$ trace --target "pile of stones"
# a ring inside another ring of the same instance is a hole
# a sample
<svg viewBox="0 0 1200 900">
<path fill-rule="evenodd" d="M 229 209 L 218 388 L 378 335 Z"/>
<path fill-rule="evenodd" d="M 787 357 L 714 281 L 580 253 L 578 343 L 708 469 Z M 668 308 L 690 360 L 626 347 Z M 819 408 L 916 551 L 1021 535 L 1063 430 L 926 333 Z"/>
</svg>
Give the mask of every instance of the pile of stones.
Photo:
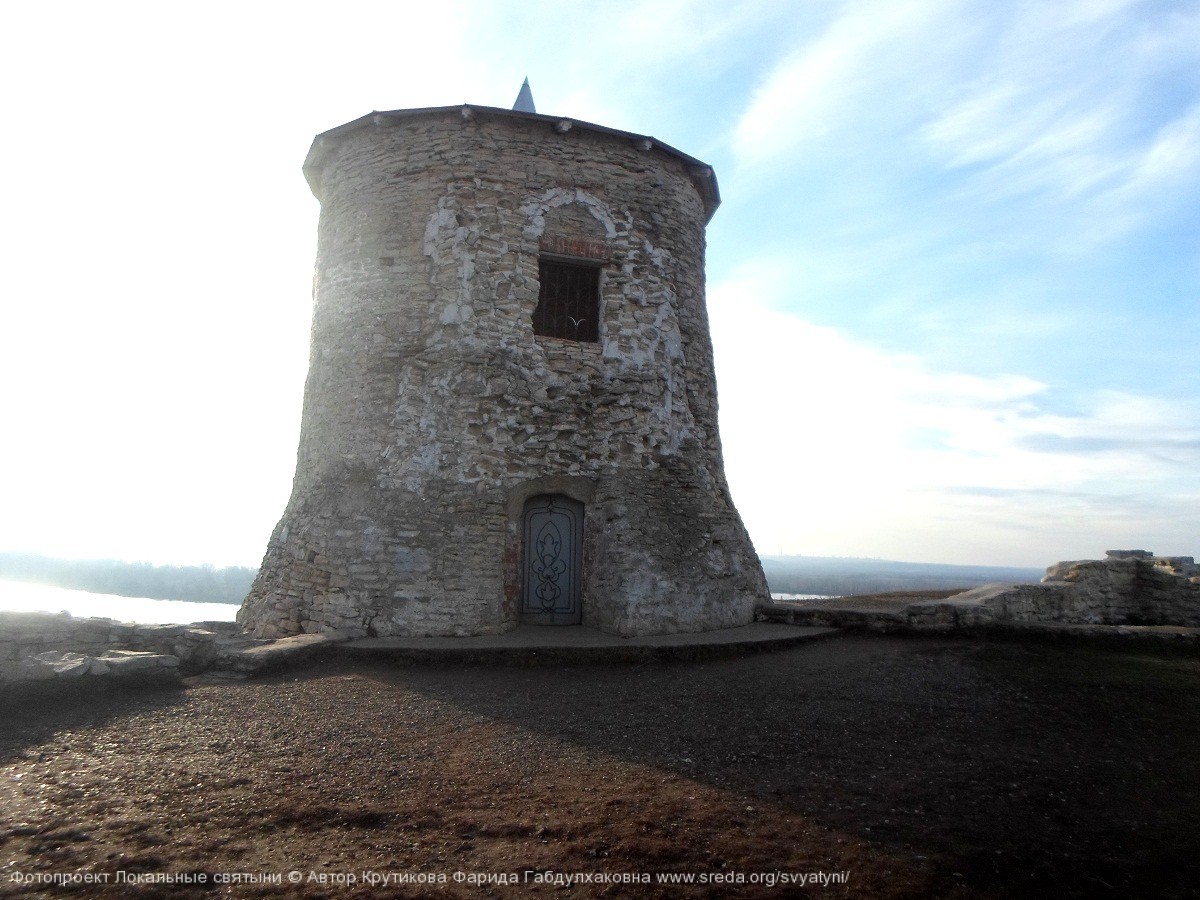
<svg viewBox="0 0 1200 900">
<path fill-rule="evenodd" d="M 232 622 L 204 622 L 187 625 L 153 625 L 116 622 L 106 618 L 76 618 L 68 614 L 0 612 L 0 694 L 21 694 L 29 691 L 103 684 L 177 684 L 182 677 L 212 672 L 250 674 L 291 664 L 321 650 L 335 640 L 328 635 L 300 635 L 276 641 L 254 639 Z"/>
</svg>

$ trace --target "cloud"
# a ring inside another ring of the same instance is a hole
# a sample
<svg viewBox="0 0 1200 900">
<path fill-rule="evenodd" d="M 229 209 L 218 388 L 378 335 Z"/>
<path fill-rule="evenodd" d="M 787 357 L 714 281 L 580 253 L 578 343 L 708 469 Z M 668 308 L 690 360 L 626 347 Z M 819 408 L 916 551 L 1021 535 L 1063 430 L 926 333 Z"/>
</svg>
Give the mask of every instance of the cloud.
<svg viewBox="0 0 1200 900">
<path fill-rule="evenodd" d="M 1130 202 L 1148 193 L 1172 188 L 1181 183 L 1195 183 L 1196 173 L 1200 166 L 1200 101 L 1177 116 L 1165 122 L 1139 150 L 1128 166 L 1125 181 L 1113 189 L 1106 199 L 1111 202 Z"/>
<path fill-rule="evenodd" d="M 770 59 L 763 67 L 752 100 L 729 136 L 743 183 L 777 182 L 779 167 L 788 165 L 796 182 L 826 186 L 835 214 L 854 203 L 875 204 L 883 221 L 916 195 L 921 205 L 908 211 L 907 228 L 938 239 L 938 223 L 951 219 L 969 225 L 986 241 L 1008 223 L 1019 223 L 1017 242 L 1027 248 L 1081 254 L 1141 226 L 1173 197 L 1163 186 L 1196 188 L 1200 146 L 1194 82 L 1185 75 L 1200 64 L 1200 6 L 1149 5 L 1135 0 L 1001 5 L 966 0 L 946 3 L 841 3 L 825 6 L 825 20 L 794 31 L 796 50 Z"/>
<path fill-rule="evenodd" d="M 1105 146 L 1105 142 L 1120 120 L 1120 112 L 1113 103 L 1074 110 L 1065 96 L 1034 101 L 1010 83 L 990 90 L 982 96 L 968 99 L 925 127 L 923 137 L 947 157 L 947 165 L 955 168 L 974 165 L 987 165 L 977 177 L 977 188 L 998 198 L 1026 194 L 1066 197 L 1082 194 L 1114 180 L 1130 165 Z"/>
<path fill-rule="evenodd" d="M 752 165 L 798 151 L 802 145 L 844 128 L 860 97 L 888 86 L 901 55 L 908 60 L 923 47 L 948 37 L 946 19 L 934 25 L 936 6 L 922 2 L 846 3 L 824 32 L 775 65 L 756 90 L 752 101 L 735 128 L 734 149 L 741 165 Z"/>
<path fill-rule="evenodd" d="M 1008 16 L 990 15 L 986 42 L 978 46 L 978 63 L 967 67 L 960 86 L 944 84 L 950 103 L 928 109 L 928 119 L 918 132 L 923 148 L 959 177 L 963 202 L 997 205 L 1018 200 L 1047 226 L 1029 231 L 1041 242 L 1056 225 L 1056 243 L 1073 253 L 1087 252 L 1140 226 L 1153 212 L 1172 199 L 1162 186 L 1196 185 L 1197 162 L 1200 158 L 1200 123 L 1193 89 L 1181 93 L 1174 72 L 1194 69 L 1200 62 L 1200 17 L 1196 8 L 1172 9 L 1131 2 L 1027 5 Z M 1196 39 L 1190 44 L 1169 37 L 1180 31 Z"/>
<path fill-rule="evenodd" d="M 1047 549 L 1079 541 L 1127 543 L 1141 538 L 1137 531 L 1117 540 L 1121 526 L 1164 534 L 1162 510 L 1200 525 L 1200 511 L 1179 507 L 1178 495 L 1199 495 L 1200 405 L 1125 391 L 1090 391 L 1073 398 L 1074 413 L 1060 413 L 1062 388 L 1016 373 L 985 376 L 932 367 L 917 357 L 884 351 L 837 329 L 817 326 L 771 307 L 787 283 L 777 281 L 769 264 L 745 266 L 736 276 L 711 286 L 709 303 L 718 371 L 722 430 L 731 488 L 761 552 L 846 553 L 871 547 L 870 553 L 904 559 L 986 560 L 1036 564 L 1063 551 Z"/>
<path fill-rule="evenodd" d="M 1094 436 L 1067 436 L 1052 433 L 1026 434 L 1017 440 L 1017 446 L 1041 453 L 1062 453 L 1076 455 L 1084 455 L 1114 453 L 1139 453 L 1152 455 L 1160 459 L 1173 459 L 1179 463 L 1195 465 L 1200 462 L 1200 439 L 1171 441 L 1154 438 L 1143 439 L 1135 438 L 1117 438 Z"/>
</svg>

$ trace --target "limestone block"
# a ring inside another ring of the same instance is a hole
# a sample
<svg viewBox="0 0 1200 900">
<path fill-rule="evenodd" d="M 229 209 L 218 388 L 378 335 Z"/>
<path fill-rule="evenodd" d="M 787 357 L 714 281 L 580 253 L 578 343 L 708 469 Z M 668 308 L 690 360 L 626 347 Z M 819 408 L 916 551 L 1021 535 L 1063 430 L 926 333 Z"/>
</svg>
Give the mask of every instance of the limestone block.
<svg viewBox="0 0 1200 900">
<path fill-rule="evenodd" d="M 32 658 L 37 660 L 52 670 L 56 677 L 67 678 L 76 678 L 87 674 L 90 663 L 90 657 L 79 653 L 50 651 L 37 654 Z"/>
<path fill-rule="evenodd" d="M 339 640 L 348 639 L 337 635 L 304 634 L 285 637 L 271 641 L 256 641 L 247 646 L 241 644 L 226 646 L 219 651 L 215 664 L 220 667 L 246 673 L 269 670 L 293 663 L 313 655 Z"/>
<path fill-rule="evenodd" d="M 169 655 L 147 652 L 123 650 L 110 650 L 99 657 L 108 667 L 113 676 L 127 676 L 147 673 L 160 669 L 178 669 L 179 659 Z"/>
</svg>

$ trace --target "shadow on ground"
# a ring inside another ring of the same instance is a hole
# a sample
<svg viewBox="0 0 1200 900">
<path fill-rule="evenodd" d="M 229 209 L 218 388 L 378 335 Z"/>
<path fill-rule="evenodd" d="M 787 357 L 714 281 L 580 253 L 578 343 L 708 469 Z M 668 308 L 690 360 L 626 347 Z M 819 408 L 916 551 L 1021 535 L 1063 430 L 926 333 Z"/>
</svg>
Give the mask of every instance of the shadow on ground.
<svg viewBox="0 0 1200 900">
<path fill-rule="evenodd" d="M 555 741 L 578 743 L 686 777 L 739 792 L 890 849 L 944 861 L 950 878 L 976 889 L 1010 889 L 1014 894 L 1188 896 L 1200 879 L 1200 660 L 1182 655 L 1157 656 L 1076 645 L 899 638 L 846 637 L 788 653 L 682 666 L 594 667 L 514 671 L 429 669 L 375 675 Z"/>
<path fill-rule="evenodd" d="M 70 732 L 120 723 L 124 719 L 186 702 L 187 695 L 182 684 L 168 683 L 122 683 L 114 685 L 109 681 L 94 679 L 92 683 L 81 683 L 72 690 L 64 690 L 60 684 L 44 691 L 34 690 L 0 696 L 0 765 L 16 756 L 28 745 L 53 744 L 55 735 L 59 731 Z"/>
<path fill-rule="evenodd" d="M 12 872 L 191 873 L 213 881 L 220 872 L 304 873 L 305 881 L 239 887 L 236 896 L 425 897 L 429 889 L 363 886 L 340 892 L 307 876 L 372 871 L 419 873 L 625 872 L 702 874 L 848 872 L 850 882 L 808 891 L 827 897 L 1191 897 L 1200 867 L 1200 660 L 1080 647 L 961 640 L 842 636 L 780 653 L 701 663 L 521 668 L 396 668 L 339 664 L 237 684 L 198 686 L 176 695 L 113 697 L 25 710 L 0 733 L 0 894 L 40 896 L 41 888 L 7 879 Z M 640 896 L 780 896 L 786 889 L 748 883 L 639 887 Z M 209 887 L 107 886 L 90 889 L 95 896 L 211 896 Z M 560 888 L 523 882 L 518 890 L 580 897 L 630 893 L 592 882 Z M 514 896 L 514 888 L 449 881 L 442 896 Z"/>
</svg>

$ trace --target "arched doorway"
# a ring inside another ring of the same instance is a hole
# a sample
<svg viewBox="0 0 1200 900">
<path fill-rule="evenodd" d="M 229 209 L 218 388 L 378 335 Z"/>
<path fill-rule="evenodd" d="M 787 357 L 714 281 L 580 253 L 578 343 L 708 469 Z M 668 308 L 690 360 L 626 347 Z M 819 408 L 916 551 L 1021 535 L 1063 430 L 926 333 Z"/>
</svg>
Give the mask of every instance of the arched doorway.
<svg viewBox="0 0 1200 900">
<path fill-rule="evenodd" d="M 580 625 L 582 615 L 581 600 L 584 507 L 580 502 L 562 494 L 547 494 L 532 497 L 525 503 L 522 521 L 522 588 L 521 619 L 523 623 L 545 625 Z"/>
</svg>

